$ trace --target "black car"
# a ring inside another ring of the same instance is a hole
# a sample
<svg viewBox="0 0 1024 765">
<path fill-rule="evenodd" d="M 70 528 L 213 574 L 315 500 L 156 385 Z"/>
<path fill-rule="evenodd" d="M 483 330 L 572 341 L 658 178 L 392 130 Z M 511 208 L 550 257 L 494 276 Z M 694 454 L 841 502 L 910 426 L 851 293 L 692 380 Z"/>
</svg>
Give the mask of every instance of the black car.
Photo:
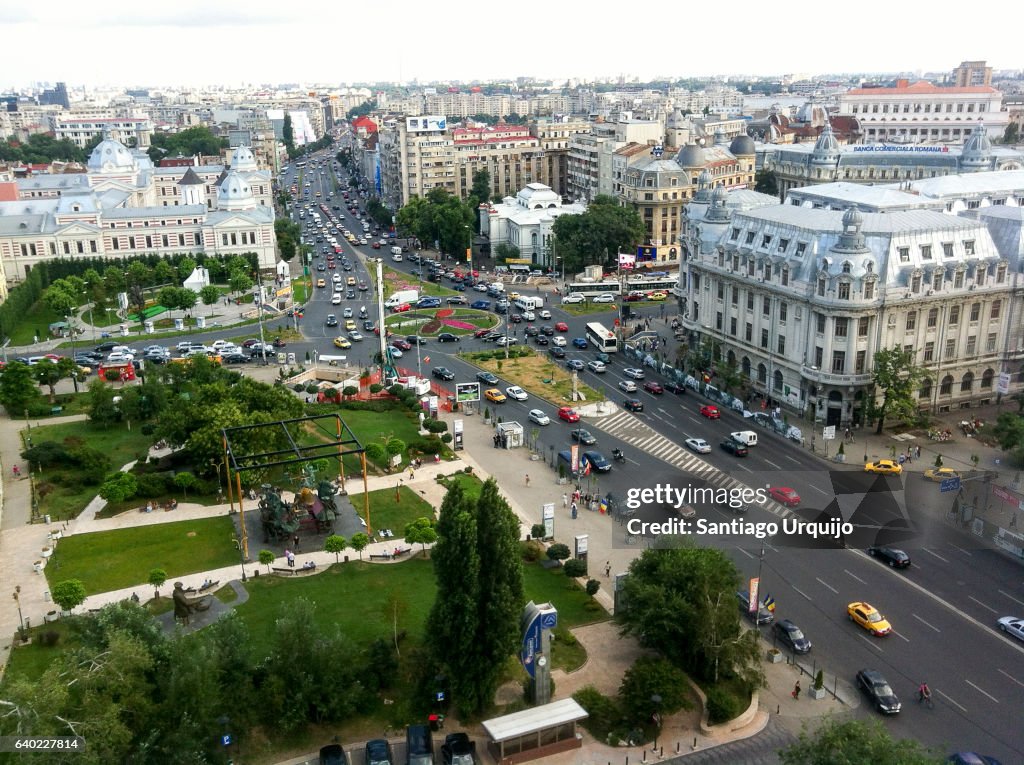
<svg viewBox="0 0 1024 765">
<path fill-rule="evenodd" d="M 612 466 L 611 462 L 599 452 L 591 450 L 583 452 L 582 456 L 585 462 L 582 464 L 589 464 L 592 468 L 598 472 L 607 472 L 611 470 Z"/>
<path fill-rule="evenodd" d="M 475 746 L 466 733 L 458 732 L 447 735 L 441 748 L 443 765 L 475 765 L 474 753 Z"/>
<path fill-rule="evenodd" d="M 524 330 L 524 335 L 528 337 L 534 337 L 539 335 L 539 329 L 532 325 L 527 325 Z"/>
<path fill-rule="evenodd" d="M 348 288 L 346 292 L 346 299 L 354 299 L 356 296 L 355 290 Z"/>
<path fill-rule="evenodd" d="M 491 386 L 498 385 L 500 380 L 492 373 L 484 371 L 476 373 L 477 380 Z"/>
<path fill-rule="evenodd" d="M 543 335 L 539 335 L 534 338 L 534 342 L 539 346 L 548 346 L 550 342 L 549 338 Z"/>
<path fill-rule="evenodd" d="M 342 746 L 338 744 L 331 744 L 321 748 L 319 754 L 319 765 L 346 765 L 346 757 Z"/>
<path fill-rule="evenodd" d="M 108 341 L 96 346 L 95 351 L 98 353 L 107 354 L 111 352 L 119 343 L 112 341 Z"/>
<path fill-rule="evenodd" d="M 409 725 L 406 730 L 406 765 L 434 765 L 432 736 L 429 727 L 425 725 Z"/>
<path fill-rule="evenodd" d="M 437 367 L 432 369 L 431 375 L 435 378 L 448 381 L 455 379 L 455 373 L 444 367 Z"/>
<path fill-rule="evenodd" d="M 246 363 L 250 361 L 250 356 L 241 352 L 232 352 L 222 356 L 222 362 L 226 364 L 235 364 Z M 156 361 L 155 359 L 151 359 L 147 357 L 146 361 L 152 361 L 156 363 L 164 363 L 161 361 Z"/>
<path fill-rule="evenodd" d="M 588 430 L 582 429 L 577 429 L 572 431 L 571 436 L 572 440 L 580 443 L 584 445 L 591 445 L 596 444 L 597 440 Z"/>
<path fill-rule="evenodd" d="M 624 409 L 633 412 L 642 412 L 644 409 L 643 403 L 637 399 L 626 399 L 623 404 Z"/>
<path fill-rule="evenodd" d="M 363 321 L 363 330 L 369 332 L 373 332 L 375 328 L 375 325 L 373 321 L 368 319 Z"/>
<path fill-rule="evenodd" d="M 777 622 L 774 626 L 775 633 L 779 641 L 789 647 L 794 653 L 801 654 L 806 654 L 811 650 L 812 646 L 811 642 L 807 639 L 799 628 L 789 620 L 788 619 Z"/>
<path fill-rule="evenodd" d="M 910 567 L 911 561 L 909 555 L 904 551 L 899 549 L 881 546 L 876 547 L 874 546 L 867 549 L 868 554 L 880 560 L 893 568 L 905 568 Z"/>
<path fill-rule="evenodd" d="M 748 450 L 746 446 L 730 438 L 723 440 L 720 444 L 721 448 L 737 457 L 744 457 L 748 456 Z"/>
<path fill-rule="evenodd" d="M 444 332 L 437 335 L 437 341 L 440 343 L 444 343 L 453 342 L 458 343 L 460 340 L 459 336 L 452 333 Z"/>
<path fill-rule="evenodd" d="M 565 358 L 566 354 L 563 348 L 556 346 L 551 346 L 548 352 L 553 358 L 560 359 Z"/>
<path fill-rule="evenodd" d="M 329 314 L 326 318 L 325 325 L 328 327 L 334 327 L 338 326 L 338 321 L 337 317 L 333 314 Z"/>
<path fill-rule="evenodd" d="M 365 748 L 365 765 L 393 765 L 393 759 L 390 745 L 388 741 L 381 739 L 375 739 L 367 742 Z"/>
<path fill-rule="evenodd" d="M 410 343 L 410 347 L 413 345 L 423 345 L 427 343 L 427 338 L 425 337 L 414 335 L 406 335 L 406 342 Z"/>
<path fill-rule="evenodd" d="M 872 702 L 878 711 L 884 714 L 898 714 L 901 710 L 901 703 L 881 673 L 876 670 L 868 669 L 861 669 L 856 676 L 857 684 Z"/>
<path fill-rule="evenodd" d="M 739 608 L 742 614 L 757 625 L 768 624 L 774 621 L 774 617 L 771 611 L 769 611 L 763 602 L 758 603 L 756 612 L 750 610 L 750 599 L 747 591 L 740 590 L 736 592 L 736 596 Z"/>
<path fill-rule="evenodd" d="M 554 335 L 554 330 L 552 326 L 548 325 L 543 325 L 539 328 L 541 334 L 549 337 Z"/>
<path fill-rule="evenodd" d="M 504 337 L 503 333 L 495 331 L 490 331 L 483 335 L 481 339 L 486 342 L 490 342 L 496 340 L 500 337 Z"/>
<path fill-rule="evenodd" d="M 664 391 L 668 393 L 672 393 L 677 395 L 681 395 L 685 394 L 685 386 L 675 382 L 667 382 L 662 385 Z"/>
</svg>

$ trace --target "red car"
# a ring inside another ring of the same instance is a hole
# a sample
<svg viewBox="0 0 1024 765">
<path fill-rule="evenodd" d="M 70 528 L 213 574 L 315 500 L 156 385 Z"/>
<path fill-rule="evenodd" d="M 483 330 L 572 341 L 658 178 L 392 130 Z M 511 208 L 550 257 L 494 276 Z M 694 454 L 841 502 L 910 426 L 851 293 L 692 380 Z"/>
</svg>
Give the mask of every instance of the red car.
<svg viewBox="0 0 1024 765">
<path fill-rule="evenodd" d="M 716 405 L 703 405 L 700 410 L 700 414 L 710 419 L 720 419 L 720 412 Z"/>
<path fill-rule="evenodd" d="M 481 338 L 485 335 L 489 334 L 492 331 L 489 329 L 481 329 L 474 332 L 473 337 L 476 338 Z"/>
<path fill-rule="evenodd" d="M 568 332 L 569 328 L 566 322 L 559 322 L 555 324 L 555 330 L 561 332 Z"/>
<path fill-rule="evenodd" d="M 411 309 L 411 305 L 408 303 L 404 303 L 395 307 L 393 310 L 394 313 L 400 313 L 409 311 Z"/>
<path fill-rule="evenodd" d="M 327 265 L 328 269 L 335 270 L 336 268 L 336 263 L 332 261 L 329 261 Z"/>
<path fill-rule="evenodd" d="M 407 351 L 411 350 L 412 346 L 408 341 L 400 339 L 395 339 L 390 342 L 391 345 L 398 348 L 403 351 Z"/>
<path fill-rule="evenodd" d="M 558 411 L 558 418 L 569 423 L 575 423 L 580 421 L 580 416 L 570 407 L 561 407 Z"/>
<path fill-rule="evenodd" d="M 801 499 L 795 490 L 789 487 L 771 487 L 768 494 L 776 501 L 788 507 L 797 507 L 800 503 Z"/>
<path fill-rule="evenodd" d="M 659 383 L 655 381 L 648 381 L 643 384 L 643 389 L 648 392 L 654 394 L 663 394 L 664 390 L 663 386 Z"/>
</svg>

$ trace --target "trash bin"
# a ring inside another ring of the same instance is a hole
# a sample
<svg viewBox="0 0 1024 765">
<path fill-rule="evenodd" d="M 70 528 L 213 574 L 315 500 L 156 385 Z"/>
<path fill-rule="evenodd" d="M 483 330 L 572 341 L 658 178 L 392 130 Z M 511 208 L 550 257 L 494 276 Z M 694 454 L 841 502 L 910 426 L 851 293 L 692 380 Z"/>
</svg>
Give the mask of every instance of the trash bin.
<svg viewBox="0 0 1024 765">
<path fill-rule="evenodd" d="M 47 514 L 44 516 L 46 525 L 51 523 L 51 516 L 48 514 Z"/>
<path fill-rule="evenodd" d="M 44 601 L 46 602 L 50 602 L 51 600 L 51 596 L 50 591 L 46 590 L 48 591 L 44 591 Z"/>
</svg>

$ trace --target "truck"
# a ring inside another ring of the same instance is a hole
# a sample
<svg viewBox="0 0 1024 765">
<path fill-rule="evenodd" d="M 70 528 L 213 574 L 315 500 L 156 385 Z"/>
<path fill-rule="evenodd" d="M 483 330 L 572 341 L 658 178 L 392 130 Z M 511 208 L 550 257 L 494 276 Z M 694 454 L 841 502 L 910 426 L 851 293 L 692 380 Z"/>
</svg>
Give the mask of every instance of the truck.
<svg viewBox="0 0 1024 765">
<path fill-rule="evenodd" d="M 526 311 L 530 311 L 543 306 L 545 300 L 541 297 L 521 296 L 515 299 L 514 305 L 521 310 Z"/>
<path fill-rule="evenodd" d="M 392 309 L 404 303 L 415 304 L 419 299 L 419 295 L 418 290 L 411 289 L 399 290 L 393 293 L 384 303 L 385 308 Z"/>
</svg>

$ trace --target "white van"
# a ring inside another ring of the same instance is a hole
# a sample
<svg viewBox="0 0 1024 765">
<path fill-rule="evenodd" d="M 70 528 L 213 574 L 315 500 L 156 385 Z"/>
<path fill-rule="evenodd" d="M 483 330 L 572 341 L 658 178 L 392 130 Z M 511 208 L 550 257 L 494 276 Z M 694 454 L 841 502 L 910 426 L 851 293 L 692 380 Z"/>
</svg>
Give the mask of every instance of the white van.
<svg viewBox="0 0 1024 765">
<path fill-rule="evenodd" d="M 397 246 L 393 246 L 391 249 L 391 258 L 393 262 L 401 262 L 403 259 L 401 248 Z"/>
<path fill-rule="evenodd" d="M 747 430 L 749 431 L 740 431 L 730 433 L 730 437 L 735 441 L 749 447 L 757 446 L 758 442 L 758 436 L 756 432 Z"/>
</svg>

